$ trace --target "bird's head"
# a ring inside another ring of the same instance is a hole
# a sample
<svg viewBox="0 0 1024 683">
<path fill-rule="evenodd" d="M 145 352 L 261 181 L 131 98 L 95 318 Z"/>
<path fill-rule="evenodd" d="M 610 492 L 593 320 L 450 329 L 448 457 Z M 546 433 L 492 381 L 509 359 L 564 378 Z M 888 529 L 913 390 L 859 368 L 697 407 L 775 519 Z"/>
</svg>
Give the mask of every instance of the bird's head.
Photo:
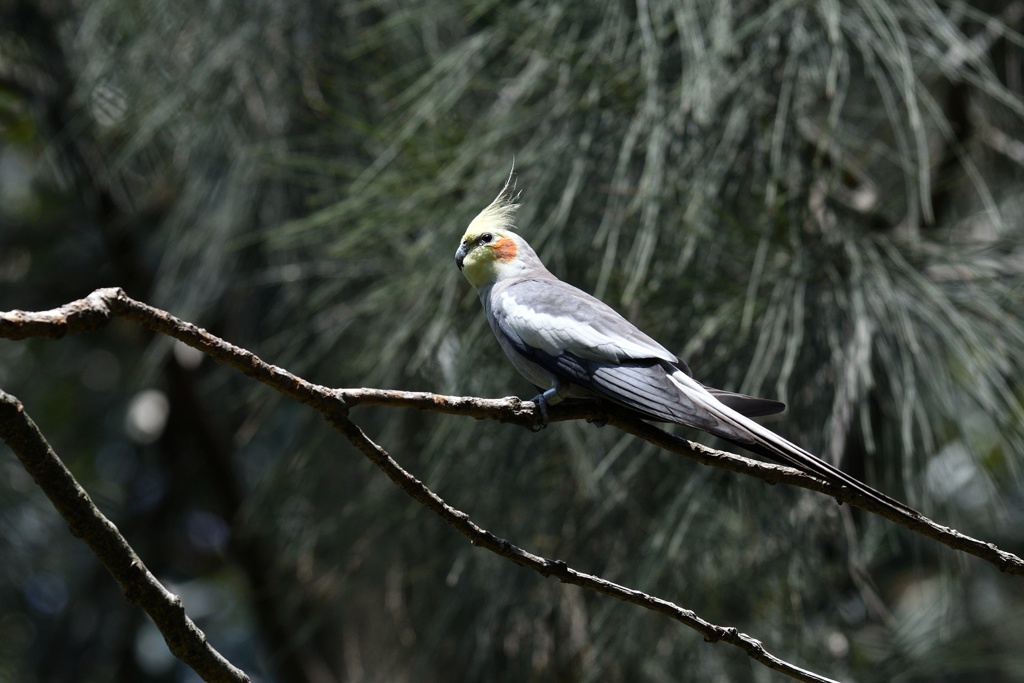
<svg viewBox="0 0 1024 683">
<path fill-rule="evenodd" d="M 469 282 L 478 289 L 505 279 L 549 275 L 534 251 L 522 237 L 513 231 L 512 219 L 518 206 L 508 184 L 493 202 L 473 219 L 463 236 L 455 257 L 456 263 Z"/>
<path fill-rule="evenodd" d="M 463 237 L 455 256 L 456 263 L 470 283 L 477 288 L 514 276 L 521 270 L 521 246 L 524 242 L 521 237 L 507 229 L 499 228 L 475 228 L 472 224 Z"/>
</svg>

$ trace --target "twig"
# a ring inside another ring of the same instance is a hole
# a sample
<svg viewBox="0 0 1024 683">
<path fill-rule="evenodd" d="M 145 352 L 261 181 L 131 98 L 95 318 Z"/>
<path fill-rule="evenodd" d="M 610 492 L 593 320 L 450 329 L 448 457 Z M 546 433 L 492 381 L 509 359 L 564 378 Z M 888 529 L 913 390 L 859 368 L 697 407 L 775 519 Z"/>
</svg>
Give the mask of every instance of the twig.
<svg viewBox="0 0 1024 683">
<path fill-rule="evenodd" d="M 203 633 L 187 615 L 180 598 L 167 590 L 147 568 L 113 523 L 102 514 L 47 442 L 18 399 L 0 389 L 0 437 L 12 450 L 67 523 L 73 534 L 85 541 L 116 581 L 127 599 L 148 614 L 162 634 L 171 652 L 189 666 L 206 681 L 213 683 L 249 683 L 249 677 L 226 659 L 207 642 Z"/>
</svg>

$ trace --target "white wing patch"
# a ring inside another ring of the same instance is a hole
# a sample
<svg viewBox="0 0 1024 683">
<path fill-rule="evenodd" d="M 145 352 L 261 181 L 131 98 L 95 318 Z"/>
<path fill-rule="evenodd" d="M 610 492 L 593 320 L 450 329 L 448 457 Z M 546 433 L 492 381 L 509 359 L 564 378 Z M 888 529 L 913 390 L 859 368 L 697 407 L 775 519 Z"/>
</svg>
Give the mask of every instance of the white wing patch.
<svg viewBox="0 0 1024 683">
<path fill-rule="evenodd" d="M 567 351 L 587 360 L 618 362 L 629 359 L 644 359 L 655 358 L 676 363 L 676 358 L 660 345 L 644 343 L 627 337 L 636 329 L 623 318 L 623 334 L 616 334 L 614 330 L 600 330 L 592 322 L 563 315 L 538 312 L 530 306 L 519 302 L 509 292 L 501 292 L 499 307 L 505 324 L 518 335 L 528 345 L 555 357 Z"/>
</svg>

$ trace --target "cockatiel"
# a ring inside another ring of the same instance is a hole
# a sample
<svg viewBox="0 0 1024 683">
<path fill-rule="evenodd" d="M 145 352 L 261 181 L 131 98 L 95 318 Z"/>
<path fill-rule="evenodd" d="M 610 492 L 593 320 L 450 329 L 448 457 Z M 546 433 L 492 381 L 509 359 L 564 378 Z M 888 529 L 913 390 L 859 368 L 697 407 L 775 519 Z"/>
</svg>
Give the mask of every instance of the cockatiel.
<svg viewBox="0 0 1024 683">
<path fill-rule="evenodd" d="M 512 220 L 518 207 L 507 184 L 497 198 L 470 222 L 454 258 L 467 280 L 476 288 L 494 335 L 516 369 L 542 392 L 534 398 L 547 425 L 547 406 L 569 397 L 603 398 L 631 410 L 644 419 L 676 423 L 703 430 L 758 454 L 826 480 L 859 491 L 885 507 L 916 515 L 915 511 L 841 471 L 749 418 L 784 411 L 783 403 L 705 387 L 693 377 L 689 366 L 606 304 L 575 287 L 559 280 L 547 269 L 523 237 L 512 230 Z"/>
</svg>

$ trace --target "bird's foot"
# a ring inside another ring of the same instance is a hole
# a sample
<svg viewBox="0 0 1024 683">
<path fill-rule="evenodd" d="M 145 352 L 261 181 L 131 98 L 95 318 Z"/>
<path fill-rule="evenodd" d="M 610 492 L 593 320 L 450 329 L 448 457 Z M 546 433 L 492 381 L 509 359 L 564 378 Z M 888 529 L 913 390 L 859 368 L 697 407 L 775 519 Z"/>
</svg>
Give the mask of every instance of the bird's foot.
<svg viewBox="0 0 1024 683">
<path fill-rule="evenodd" d="M 535 425 L 530 429 L 535 432 L 545 429 L 549 423 L 549 416 L 548 407 L 549 403 L 557 403 L 560 399 L 555 388 L 551 388 L 530 399 L 537 407 L 541 415 L 542 421 L 540 425 Z"/>
</svg>

